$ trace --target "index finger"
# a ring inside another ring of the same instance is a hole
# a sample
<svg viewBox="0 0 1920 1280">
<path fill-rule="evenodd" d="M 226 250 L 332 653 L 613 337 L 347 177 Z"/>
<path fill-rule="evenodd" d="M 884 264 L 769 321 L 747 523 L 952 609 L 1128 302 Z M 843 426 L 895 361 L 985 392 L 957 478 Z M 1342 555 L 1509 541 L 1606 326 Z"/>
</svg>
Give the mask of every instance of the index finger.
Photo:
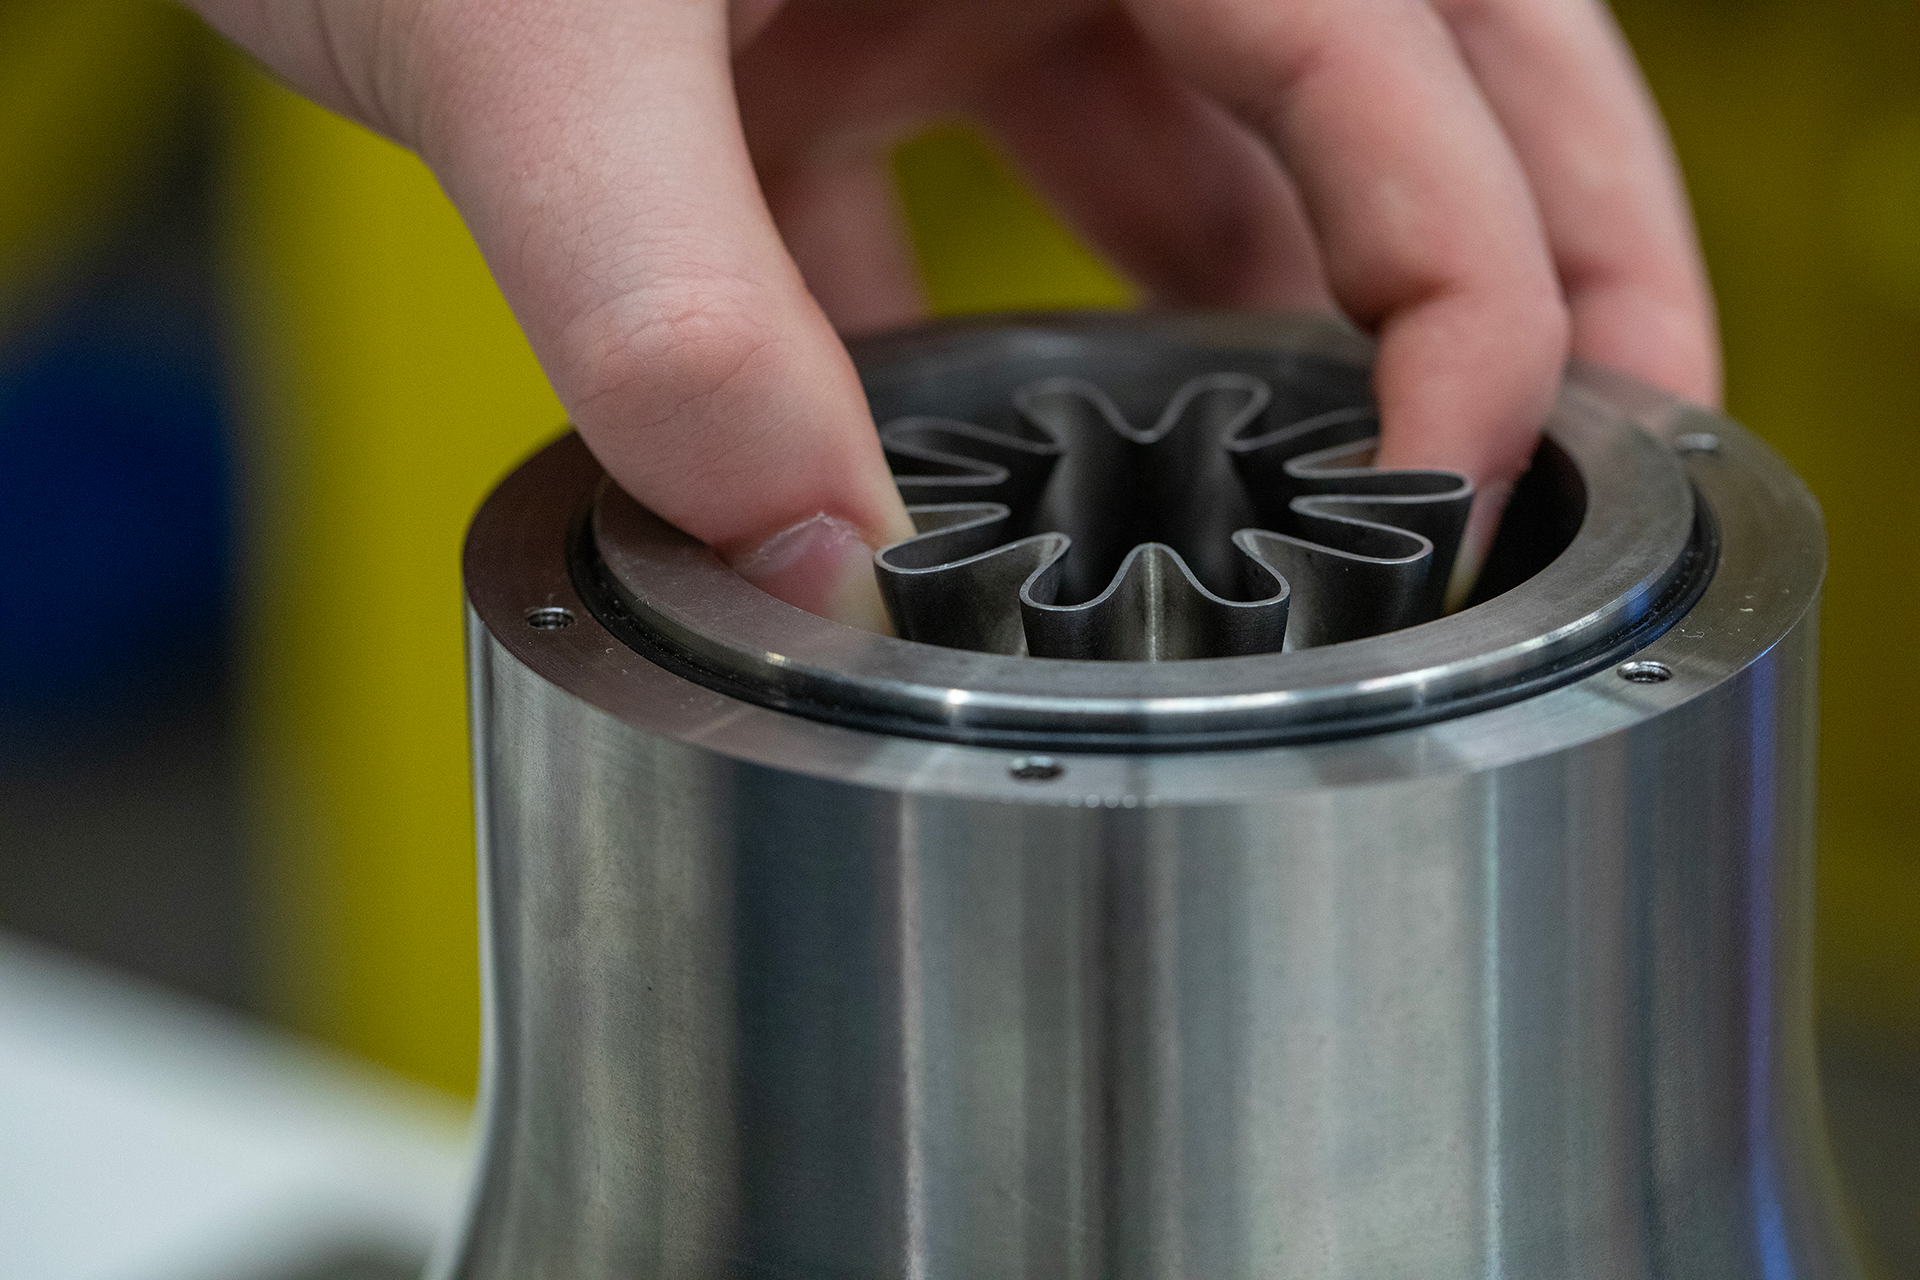
<svg viewBox="0 0 1920 1280">
<path fill-rule="evenodd" d="M 617 483 L 657 513 L 707 543 L 768 591 L 804 608 L 872 626 L 883 624 L 868 548 L 912 534 L 850 359 L 785 249 L 759 190 L 734 101 L 730 38 L 770 14 L 772 3 L 744 0 L 730 29 L 726 0 L 518 0 L 512 4 L 322 6 L 314 0 L 194 0 L 210 18 L 298 85 L 417 147 L 455 202 L 580 433 Z"/>
<path fill-rule="evenodd" d="M 848 355 L 801 279 L 763 201 L 741 129 L 732 86 L 727 8 L 718 0 L 527 0 L 477 16 L 458 6 L 421 23 L 419 144 L 466 218 L 579 430 L 615 480 L 653 510 L 715 548 L 773 593 L 815 611 L 850 617 L 848 591 L 874 596 L 866 548 L 911 534 Z"/>
</svg>

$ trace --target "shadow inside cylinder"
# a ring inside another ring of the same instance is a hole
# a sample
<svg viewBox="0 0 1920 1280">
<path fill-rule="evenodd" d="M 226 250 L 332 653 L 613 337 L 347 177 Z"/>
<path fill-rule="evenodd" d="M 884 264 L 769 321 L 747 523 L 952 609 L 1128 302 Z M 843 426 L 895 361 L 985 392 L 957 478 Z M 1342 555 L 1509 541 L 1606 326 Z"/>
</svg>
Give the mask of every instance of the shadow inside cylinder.
<svg viewBox="0 0 1920 1280">
<path fill-rule="evenodd" d="M 1002 360 L 998 365 L 919 380 L 908 392 L 873 395 L 874 417 L 885 424 L 913 418 L 912 440 L 935 454 L 889 454 L 910 503 L 915 479 L 948 481 L 966 472 L 965 457 L 1002 473 L 998 485 L 979 475 L 978 500 L 1003 501 L 1011 508 L 1005 540 L 1058 531 L 1073 539 L 1060 571 L 1056 604 L 1076 606 L 1106 591 L 1129 553 L 1144 543 L 1160 543 L 1178 552 L 1205 588 L 1229 600 L 1246 597 L 1244 556 L 1231 544 L 1234 531 L 1262 523 L 1265 505 L 1250 496 L 1226 446 L 1234 435 L 1260 435 L 1331 411 L 1369 407 L 1372 399 L 1364 369 L 1275 352 L 1226 353 L 1144 349 L 1111 351 L 1069 359 Z M 937 502 L 961 498 L 949 489 Z"/>
</svg>

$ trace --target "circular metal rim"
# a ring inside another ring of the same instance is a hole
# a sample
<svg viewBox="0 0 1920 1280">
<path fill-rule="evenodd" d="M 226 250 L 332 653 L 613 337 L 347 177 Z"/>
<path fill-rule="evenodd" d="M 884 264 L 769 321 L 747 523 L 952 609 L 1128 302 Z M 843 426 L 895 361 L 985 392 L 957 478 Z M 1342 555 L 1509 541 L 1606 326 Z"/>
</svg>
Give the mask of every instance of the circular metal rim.
<svg viewBox="0 0 1920 1280">
<path fill-rule="evenodd" d="M 1624 681 L 1610 666 L 1523 701 L 1400 731 L 1307 744 L 1201 752 L 1110 753 L 1048 752 L 1060 773 L 1038 782 L 1012 776 L 1030 753 L 879 733 L 790 714 L 728 696 L 640 657 L 593 615 L 575 587 L 566 554 L 592 488 L 603 473 L 576 435 L 564 435 L 511 473 L 485 502 L 470 528 L 462 560 L 468 605 L 469 670 L 477 734 L 491 717 L 545 714 L 513 687 L 528 681 L 562 690 L 599 712 L 578 730 L 615 738 L 631 732 L 761 768 L 898 793 L 1010 803 L 1122 809 L 1231 803 L 1254 797 L 1489 771 L 1621 732 L 1719 690 L 1812 619 L 1826 568 L 1825 536 L 1817 505 L 1794 473 L 1770 449 L 1735 423 L 1604 370 L 1575 368 L 1571 382 L 1626 408 L 1641 427 L 1663 443 L 1689 432 L 1713 433 L 1721 448 L 1684 456 L 1689 475 L 1723 536 L 1719 566 L 1700 598 L 1679 622 L 1632 655 L 1668 666 L 1674 677 L 1658 684 Z M 527 609 L 569 608 L 578 620 L 564 629 L 538 630 L 524 621 Z"/>
<path fill-rule="evenodd" d="M 656 662 L 749 702 L 884 732 L 1026 748 L 1130 751 L 1235 747 L 1359 734 L 1466 713 L 1573 680 L 1646 642 L 1692 602 L 1712 570 L 1712 532 L 1676 459 L 1601 397 L 1572 386 L 1560 396 L 1545 431 L 1572 459 L 1587 486 L 1587 516 L 1570 546 L 1534 578 L 1497 598 L 1435 621 L 1373 638 L 1289 653 L 1162 663 L 1072 661 L 979 654 L 874 635 L 799 611 L 745 583 L 707 548 L 658 519 L 609 484 L 603 487 L 575 552 L 581 593 L 621 639 Z M 1113 337 L 1219 348 L 1274 348 L 1362 366 L 1371 346 L 1343 326 L 1317 317 L 1169 316 L 1024 317 L 934 325 L 883 337 L 855 349 L 867 370 L 951 370 L 1038 349 L 1057 356 Z"/>
</svg>

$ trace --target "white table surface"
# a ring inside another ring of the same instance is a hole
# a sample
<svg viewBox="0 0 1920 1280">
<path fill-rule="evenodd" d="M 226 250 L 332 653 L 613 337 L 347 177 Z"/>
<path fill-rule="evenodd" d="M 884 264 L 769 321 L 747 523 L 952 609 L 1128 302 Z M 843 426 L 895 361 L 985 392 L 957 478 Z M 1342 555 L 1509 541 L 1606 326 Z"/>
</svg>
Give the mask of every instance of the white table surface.
<svg viewBox="0 0 1920 1280">
<path fill-rule="evenodd" d="M 459 1211 L 465 1194 L 467 1104 L 228 1014 L 0 933 L 0 1277 L 4 1280 L 267 1280 L 300 1277 L 401 1274 L 426 1256 Z"/>
</svg>

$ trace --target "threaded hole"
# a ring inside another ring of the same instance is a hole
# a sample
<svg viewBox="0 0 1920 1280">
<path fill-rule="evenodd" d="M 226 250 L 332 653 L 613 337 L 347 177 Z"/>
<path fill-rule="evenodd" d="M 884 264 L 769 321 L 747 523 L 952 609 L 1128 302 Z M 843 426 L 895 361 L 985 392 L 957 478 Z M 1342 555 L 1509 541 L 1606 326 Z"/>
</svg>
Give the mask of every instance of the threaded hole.
<svg viewBox="0 0 1920 1280">
<path fill-rule="evenodd" d="M 1652 661 L 1631 661 L 1620 665 L 1617 669 L 1619 675 L 1630 682 L 1641 683 L 1659 683 L 1672 679 L 1673 671 L 1664 664 Z"/>
<path fill-rule="evenodd" d="M 549 631 L 565 628 L 574 622 L 574 615 L 570 610 L 559 607 L 541 607 L 528 610 L 525 616 L 527 624 L 534 629 Z"/>
<path fill-rule="evenodd" d="M 1043 782 L 1057 779 L 1065 773 L 1065 766 L 1050 756 L 1023 756 L 1013 760 L 1009 769 L 1010 776 L 1016 780 L 1031 782 Z"/>
</svg>

